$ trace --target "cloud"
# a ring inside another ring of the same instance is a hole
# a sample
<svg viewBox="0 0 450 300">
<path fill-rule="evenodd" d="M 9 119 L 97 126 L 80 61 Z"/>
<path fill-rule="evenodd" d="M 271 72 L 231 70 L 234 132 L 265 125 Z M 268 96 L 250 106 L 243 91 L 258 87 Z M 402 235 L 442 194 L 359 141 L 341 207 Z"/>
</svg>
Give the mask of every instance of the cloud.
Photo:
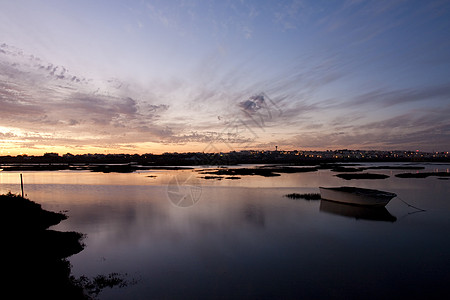
<svg viewBox="0 0 450 300">
<path fill-rule="evenodd" d="M 79 114 L 82 115 L 88 114 L 102 116 L 106 119 L 111 119 L 120 115 L 125 115 L 133 117 L 138 111 L 136 100 L 129 97 L 123 98 L 104 95 L 96 95 L 80 93 L 72 95 L 65 99 L 64 103 L 59 104 L 61 110 L 65 110 L 74 111 Z"/>
<path fill-rule="evenodd" d="M 308 8 L 302 0 L 294 0 L 292 1 L 282 2 L 274 12 L 274 22 L 277 24 L 281 24 L 284 30 L 288 30 L 297 29 L 300 24 L 305 21 L 305 20 L 312 12 L 311 8 Z"/>
<path fill-rule="evenodd" d="M 66 67 L 43 62 L 40 58 L 34 55 L 25 53 L 20 49 L 3 43 L 0 46 L 2 57 L 0 57 L 1 67 L 4 76 L 13 76 L 18 72 L 29 73 L 33 80 L 37 80 L 41 81 L 55 79 L 76 83 L 86 83 L 90 80 L 81 76 L 77 76 L 70 73 Z M 23 73 L 21 79 L 25 79 Z M 39 79 L 37 75 L 41 75 Z"/>
<path fill-rule="evenodd" d="M 328 123 L 335 128 L 339 128 L 339 130 L 340 130 L 354 126 L 355 122 L 362 120 L 363 120 L 367 113 L 359 111 L 357 112 L 353 112 L 340 115 L 337 116 Z"/>
<path fill-rule="evenodd" d="M 285 147 L 297 149 L 340 149 L 344 148 L 368 150 L 372 149 L 381 150 L 403 150 L 420 149 L 426 151 L 432 151 L 440 149 L 448 149 L 450 145 L 448 141 L 450 138 L 449 127 L 438 126 L 442 129 L 446 131 L 445 135 L 438 131 L 421 130 L 407 133 L 373 132 L 339 132 L 331 134 L 329 133 L 306 132 L 296 136 L 291 139 L 287 139 L 281 140 L 276 143 Z"/>
<path fill-rule="evenodd" d="M 18 135 L 14 133 L 9 131 L 10 132 L 0 132 L 0 140 L 5 139 L 17 138 L 18 136 Z"/>
<path fill-rule="evenodd" d="M 117 80 L 105 81 L 81 80 L 82 76 L 70 74 L 66 68 L 43 62 L 33 56 L 33 61 L 39 61 L 39 65 L 29 63 L 32 57 L 4 44 L 1 49 L 9 53 L 5 56 L 0 56 L 0 126 L 5 126 L 22 130 L 22 135 L 8 136 L 18 144 L 33 147 L 42 143 L 53 145 L 60 143 L 65 146 L 78 146 L 94 143 L 115 144 L 154 141 L 173 133 L 160 122 L 162 117 L 170 108 L 169 104 L 157 103 L 147 97 L 147 93 L 140 93 L 141 99 L 126 94 L 130 92 L 129 85 L 121 83 Z"/>
<path fill-rule="evenodd" d="M 187 134 L 177 135 L 172 135 L 165 139 L 162 139 L 162 142 L 169 143 L 183 144 L 190 143 L 201 143 L 206 145 L 211 143 L 217 145 L 226 143 L 227 144 L 237 144 L 248 143 L 252 141 L 252 139 L 241 135 L 239 133 L 227 132 L 228 133 L 211 131 L 202 132 L 198 132 L 194 131 Z"/>
<path fill-rule="evenodd" d="M 239 103 L 239 105 L 243 111 L 249 114 L 252 114 L 257 112 L 263 108 L 267 106 L 265 99 L 263 94 L 259 94 L 257 95 L 252 96 L 249 98 Z"/>
<path fill-rule="evenodd" d="M 402 104 L 406 104 L 414 102 L 434 100 L 446 100 L 450 98 L 450 82 L 440 85 L 419 87 L 399 90 L 375 90 L 368 93 L 357 96 L 348 104 L 353 105 L 368 105 L 373 104 L 377 106 L 387 107 Z"/>
<path fill-rule="evenodd" d="M 24 91 L 15 83 L 0 81 L 0 119 L 6 119 L 12 116 L 18 116 L 22 117 L 28 115 L 38 115 L 43 113 L 43 109 L 39 105 L 29 101 L 29 95 Z M 0 72 L 1 70 L 1 64 L 0 66 Z"/>
<path fill-rule="evenodd" d="M 4 131 L 2 138 L 16 141 L 16 145 L 27 147 L 38 147 L 42 145 L 62 145 L 70 147 L 86 147 L 94 145 L 117 149 L 149 142 L 171 145 L 198 145 L 226 151 L 263 146 L 270 148 L 275 144 L 285 149 L 353 147 L 416 148 L 416 144 L 449 146 L 443 139 L 438 141 L 439 135 L 446 139 L 448 135 L 448 116 L 450 111 L 443 109 L 450 94 L 450 84 L 400 89 L 386 89 L 376 88 L 369 92 L 358 94 L 349 93 L 348 100 L 325 92 L 332 90 L 347 75 L 337 56 L 329 53 L 319 62 L 312 56 L 303 56 L 294 61 L 289 69 L 277 69 L 266 76 L 252 76 L 268 69 L 251 69 L 245 64 L 223 68 L 227 61 L 219 55 L 207 58 L 191 78 L 176 77 L 149 81 L 145 86 L 118 78 L 104 80 L 82 79 L 84 74 L 72 74 L 64 67 L 45 62 L 36 57 L 8 47 L 2 47 L 0 54 L 0 126 L 22 129 L 20 135 L 14 131 L 7 138 Z M 428 110 L 414 109 L 413 103 L 427 104 Z M 393 106 L 401 106 L 399 110 L 389 109 Z"/>
<path fill-rule="evenodd" d="M 344 119 L 339 122 L 333 122 L 326 124 L 313 130 L 309 130 L 305 127 L 299 130 L 303 133 L 294 136 L 288 144 L 292 147 L 297 147 L 333 149 L 340 148 L 392 150 L 397 149 L 402 150 L 419 149 L 427 151 L 450 148 L 450 120 L 447 115 L 450 115 L 450 104 L 442 107 L 433 109 L 411 110 L 401 115 L 363 124 L 354 123 L 355 120 L 361 121 L 365 118 L 356 118 L 353 121 L 350 116 L 346 123 Z"/>
<path fill-rule="evenodd" d="M 192 39 L 201 39 L 205 38 L 217 42 L 227 38 L 230 36 L 235 37 L 237 36 L 243 39 L 252 39 L 255 27 L 253 22 L 260 16 L 260 11 L 261 3 L 256 4 L 246 1 L 224 1 L 213 3 L 193 1 L 152 1 L 152 3 L 145 2 L 143 9 L 147 18 L 155 24 L 173 31 L 180 37 L 189 37 Z M 199 28 L 201 28 L 202 37 L 198 36 L 199 32 Z"/>
<path fill-rule="evenodd" d="M 149 112 L 159 112 L 168 110 L 170 106 L 166 104 L 152 105 L 151 103 L 147 108 Z"/>
<path fill-rule="evenodd" d="M 436 128 L 440 126 L 446 126 L 450 124 L 450 105 L 445 106 L 433 109 L 433 108 L 417 110 L 412 110 L 404 114 L 386 119 L 368 123 L 360 126 L 360 130 L 369 130 L 378 129 L 383 131 L 387 129 L 394 130 L 399 128 L 402 129 L 419 130 L 424 129 L 430 129 L 431 133 L 431 128 Z"/>
</svg>

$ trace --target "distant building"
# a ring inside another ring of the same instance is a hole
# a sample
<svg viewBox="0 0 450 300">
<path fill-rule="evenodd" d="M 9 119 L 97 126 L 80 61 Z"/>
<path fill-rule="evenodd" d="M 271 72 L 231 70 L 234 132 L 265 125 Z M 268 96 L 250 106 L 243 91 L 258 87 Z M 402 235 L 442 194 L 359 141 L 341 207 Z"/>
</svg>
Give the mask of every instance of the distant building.
<svg viewBox="0 0 450 300">
<path fill-rule="evenodd" d="M 59 154 L 58 153 L 48 152 L 50 153 L 46 153 L 42 156 L 44 157 L 49 158 L 54 158 L 59 157 Z"/>
</svg>

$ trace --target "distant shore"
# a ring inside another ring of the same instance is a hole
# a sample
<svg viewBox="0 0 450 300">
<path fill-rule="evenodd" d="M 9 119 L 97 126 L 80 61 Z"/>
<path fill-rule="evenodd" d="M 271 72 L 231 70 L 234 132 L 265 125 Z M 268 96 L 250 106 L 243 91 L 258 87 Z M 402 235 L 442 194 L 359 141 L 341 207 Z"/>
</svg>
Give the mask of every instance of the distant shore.
<svg viewBox="0 0 450 300">
<path fill-rule="evenodd" d="M 117 165 L 124 170 L 124 165 L 139 165 L 143 167 L 179 166 L 222 165 L 222 166 L 244 164 L 287 164 L 303 166 L 327 163 L 356 163 L 379 162 L 450 162 L 450 152 L 391 151 L 361 150 L 345 150 L 311 151 L 294 150 L 290 151 L 273 151 L 251 150 L 210 153 L 201 152 L 183 153 L 145 154 L 75 154 L 68 153 L 61 155 L 57 153 L 46 153 L 41 156 L 24 155 L 10 156 L 0 156 L 0 168 L 12 171 L 11 167 L 31 167 L 38 164 L 47 166 L 47 170 L 54 170 L 72 168 L 97 167 L 101 172 L 104 165 Z"/>
<path fill-rule="evenodd" d="M 413 151 L 371 151 L 349 150 L 338 150 L 334 151 L 245 151 L 221 153 L 167 153 L 158 155 L 154 154 L 91 154 L 73 155 L 68 153 L 61 156 L 57 153 L 47 153 L 41 156 L 20 155 L 16 156 L 0 156 L 0 171 L 47 171 L 70 170 L 84 170 L 107 173 L 113 172 L 126 173 L 144 170 L 174 170 L 201 167 L 252 165 L 274 165 L 294 167 L 330 168 L 347 172 L 357 172 L 362 170 L 360 164 L 369 163 L 411 163 L 412 167 L 405 165 L 404 169 L 414 169 L 416 163 L 450 163 L 450 155 L 446 152 L 429 153 Z M 349 169 L 352 165 L 357 167 Z"/>
</svg>

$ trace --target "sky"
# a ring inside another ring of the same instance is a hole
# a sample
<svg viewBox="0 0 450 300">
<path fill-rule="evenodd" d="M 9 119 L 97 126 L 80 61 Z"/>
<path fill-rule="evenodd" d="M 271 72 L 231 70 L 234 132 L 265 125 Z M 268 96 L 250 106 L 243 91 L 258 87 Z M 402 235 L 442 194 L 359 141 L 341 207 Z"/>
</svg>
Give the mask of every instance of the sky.
<svg viewBox="0 0 450 300">
<path fill-rule="evenodd" d="M 222 152 L 246 150 L 299 150 L 354 149 L 450 151 L 450 1 L 365 0 L 294 0 L 290 1 L 238 0 L 142 0 L 136 1 L 0 0 L 0 155 L 40 155 L 46 152 L 71 153 L 113 153 Z"/>
</svg>

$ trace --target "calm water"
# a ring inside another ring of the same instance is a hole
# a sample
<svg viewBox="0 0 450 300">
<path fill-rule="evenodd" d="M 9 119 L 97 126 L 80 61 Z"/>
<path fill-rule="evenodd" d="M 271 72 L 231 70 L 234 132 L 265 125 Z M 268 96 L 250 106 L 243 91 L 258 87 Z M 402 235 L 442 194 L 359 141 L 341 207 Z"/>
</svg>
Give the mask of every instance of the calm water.
<svg viewBox="0 0 450 300">
<path fill-rule="evenodd" d="M 100 299 L 200 299 L 204 298 L 261 299 L 389 299 L 420 299 L 441 298 L 450 291 L 450 180 L 440 180 L 436 177 L 421 179 L 403 179 L 392 176 L 399 173 L 416 171 L 400 170 L 370 170 L 370 172 L 391 175 L 387 180 L 356 180 L 348 181 L 334 177 L 336 173 L 326 170 L 310 173 L 287 174 L 277 177 L 242 176 L 240 180 L 204 180 L 193 170 L 171 171 L 159 171 L 125 174 L 108 174 L 70 171 L 50 172 L 24 172 L 25 191 L 30 199 L 42 204 L 44 208 L 56 211 L 68 210 L 69 219 L 55 227 L 59 230 L 77 231 L 87 234 L 85 250 L 70 258 L 75 276 L 91 276 L 119 272 L 138 283 L 122 288 L 105 289 L 100 295 Z M 381 215 L 357 211 L 340 206 L 330 206 L 320 201 L 292 200 L 282 196 L 288 193 L 318 192 L 318 186 L 336 186 L 347 185 L 379 189 L 397 193 L 401 199 L 427 211 L 417 212 L 397 198 L 392 200 Z M 20 192 L 18 173 L 0 172 L 0 192 Z M 450 165 L 426 164 L 427 171 L 449 171 Z"/>
</svg>

